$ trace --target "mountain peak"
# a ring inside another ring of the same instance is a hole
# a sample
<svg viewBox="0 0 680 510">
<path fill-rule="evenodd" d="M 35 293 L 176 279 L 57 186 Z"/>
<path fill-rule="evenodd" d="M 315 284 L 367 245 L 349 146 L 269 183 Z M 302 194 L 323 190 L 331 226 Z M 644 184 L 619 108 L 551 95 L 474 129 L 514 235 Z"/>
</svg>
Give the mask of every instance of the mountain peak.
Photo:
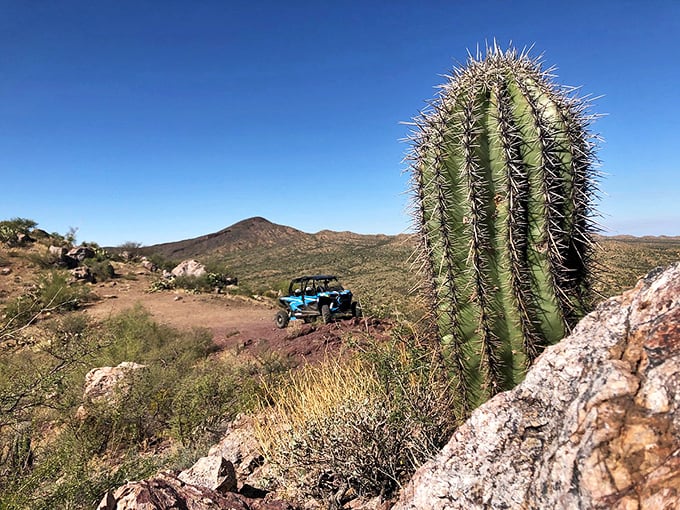
<svg viewBox="0 0 680 510">
<path fill-rule="evenodd" d="M 160 244 L 148 247 L 149 252 L 158 253 L 173 259 L 195 257 L 212 252 L 230 252 L 257 246 L 270 246 L 283 241 L 293 243 L 310 235 L 293 228 L 276 224 L 260 216 L 242 220 L 217 232 L 186 240 Z"/>
</svg>

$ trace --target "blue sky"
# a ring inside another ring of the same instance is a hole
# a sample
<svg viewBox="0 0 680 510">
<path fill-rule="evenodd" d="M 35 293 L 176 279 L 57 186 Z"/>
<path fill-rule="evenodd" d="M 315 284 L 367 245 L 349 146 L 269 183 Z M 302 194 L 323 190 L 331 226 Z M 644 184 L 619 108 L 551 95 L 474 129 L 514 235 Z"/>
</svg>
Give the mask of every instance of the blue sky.
<svg viewBox="0 0 680 510">
<path fill-rule="evenodd" d="M 604 174 L 600 221 L 610 234 L 680 235 L 679 169 L 680 63 L 676 37 L 680 31 L 680 2 L 675 0 L 639 1 L 364 1 L 61 1 L 0 0 L 0 218 L 29 217 L 46 230 L 62 232 L 76 226 L 78 239 L 112 246 L 131 240 L 148 245 L 211 233 L 253 215 L 310 232 L 325 229 L 394 234 L 409 230 L 403 139 L 409 128 L 399 123 L 415 116 L 455 64 L 465 60 L 467 50 L 494 40 L 521 47 L 534 45 L 533 55 L 543 54 L 546 65 L 557 65 L 558 83 L 582 87 L 582 95 L 604 96 L 595 103 L 594 112 L 608 114 L 593 127 L 606 140 L 599 152 Z"/>
</svg>

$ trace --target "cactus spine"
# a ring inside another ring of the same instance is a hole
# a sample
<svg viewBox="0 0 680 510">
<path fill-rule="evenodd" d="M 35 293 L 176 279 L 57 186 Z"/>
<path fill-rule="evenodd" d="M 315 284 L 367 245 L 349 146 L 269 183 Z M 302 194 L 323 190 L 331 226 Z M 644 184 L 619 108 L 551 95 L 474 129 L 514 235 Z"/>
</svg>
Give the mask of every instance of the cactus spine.
<svg viewBox="0 0 680 510">
<path fill-rule="evenodd" d="M 592 117 L 587 114 L 588 102 L 573 95 L 572 90 L 554 84 L 549 70 L 542 70 L 541 62 L 511 48 L 504 52 L 495 46 L 486 50 L 486 58 L 470 56 L 465 67 L 456 69 L 429 108 L 416 119 L 410 161 L 416 213 L 427 292 L 431 298 L 434 322 L 445 358 L 449 363 L 458 384 L 462 416 L 494 394 L 512 387 L 523 378 L 527 368 L 545 346 L 558 342 L 584 313 L 590 300 L 593 221 L 592 203 L 597 191 L 593 136 L 588 132 Z"/>
</svg>

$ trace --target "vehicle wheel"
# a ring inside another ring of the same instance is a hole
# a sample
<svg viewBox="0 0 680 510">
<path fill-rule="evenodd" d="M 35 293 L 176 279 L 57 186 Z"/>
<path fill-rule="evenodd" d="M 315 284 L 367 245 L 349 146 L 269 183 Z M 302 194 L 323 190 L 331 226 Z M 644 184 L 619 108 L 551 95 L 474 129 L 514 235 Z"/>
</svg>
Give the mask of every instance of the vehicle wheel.
<svg viewBox="0 0 680 510">
<path fill-rule="evenodd" d="M 351 311 L 352 317 L 358 318 L 362 317 L 362 311 L 357 302 L 352 302 L 351 307 Z"/>
<path fill-rule="evenodd" d="M 275 321 L 276 325 L 279 329 L 283 329 L 286 328 L 289 322 L 289 316 L 287 312 L 283 310 L 279 311 L 278 311 L 275 317 Z"/>
<path fill-rule="evenodd" d="M 327 324 L 331 322 L 331 314 L 329 305 L 326 304 L 321 306 L 321 313 L 323 320 L 324 324 Z"/>
</svg>

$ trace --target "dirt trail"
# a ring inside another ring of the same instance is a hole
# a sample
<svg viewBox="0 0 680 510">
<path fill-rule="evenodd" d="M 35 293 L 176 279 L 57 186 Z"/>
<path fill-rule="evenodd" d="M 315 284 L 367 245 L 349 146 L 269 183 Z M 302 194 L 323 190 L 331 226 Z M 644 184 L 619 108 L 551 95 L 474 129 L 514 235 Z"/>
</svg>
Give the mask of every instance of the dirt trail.
<svg viewBox="0 0 680 510">
<path fill-rule="evenodd" d="M 324 325 L 319 323 L 307 325 L 292 321 L 288 328 L 281 330 L 276 327 L 273 320 L 276 310 L 273 301 L 258 301 L 247 297 L 218 294 L 192 294 L 181 291 L 148 292 L 153 275 L 137 266 L 127 264 L 116 267 L 116 274 L 127 276 L 96 285 L 92 291 L 99 299 L 86 309 L 89 315 L 97 319 L 104 319 L 139 304 L 147 310 L 157 322 L 181 329 L 206 328 L 212 332 L 214 342 L 222 349 L 232 350 L 259 356 L 274 352 L 297 363 L 303 361 L 315 361 L 340 348 L 343 338 L 349 334 L 378 336 L 385 335 L 386 325 L 380 321 L 355 319 Z"/>
</svg>

